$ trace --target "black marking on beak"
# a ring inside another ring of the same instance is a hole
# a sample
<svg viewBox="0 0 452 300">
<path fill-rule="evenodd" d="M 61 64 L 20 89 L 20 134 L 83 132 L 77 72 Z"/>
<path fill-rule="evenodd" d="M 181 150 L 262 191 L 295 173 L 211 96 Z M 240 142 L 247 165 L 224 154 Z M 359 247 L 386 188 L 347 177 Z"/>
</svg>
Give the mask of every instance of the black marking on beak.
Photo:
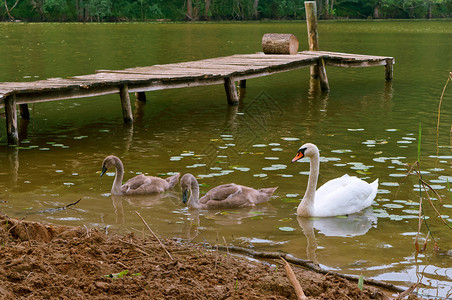
<svg viewBox="0 0 452 300">
<path fill-rule="evenodd" d="M 182 197 L 182 201 L 185 205 L 187 203 L 188 199 L 188 189 L 184 189 L 186 190 L 183 190 Z"/>
<path fill-rule="evenodd" d="M 102 168 L 102 173 L 101 171 L 100 177 L 101 177 L 106 173 L 107 169 L 104 165 Z"/>
</svg>

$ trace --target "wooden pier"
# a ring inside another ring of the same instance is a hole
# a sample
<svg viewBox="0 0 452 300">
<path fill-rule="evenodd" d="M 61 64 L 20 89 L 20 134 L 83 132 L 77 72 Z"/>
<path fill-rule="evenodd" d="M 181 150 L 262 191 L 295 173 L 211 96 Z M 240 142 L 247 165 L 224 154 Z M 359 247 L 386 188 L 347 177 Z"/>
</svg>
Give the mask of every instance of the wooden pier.
<svg viewBox="0 0 452 300">
<path fill-rule="evenodd" d="M 311 27 L 316 30 L 316 26 L 311 26 L 308 20 L 308 34 L 310 42 L 310 51 L 303 51 L 293 55 L 274 54 L 270 55 L 261 53 L 251 54 L 239 54 L 230 56 L 178 63 L 132 68 L 121 70 L 99 70 L 94 74 L 71 77 L 66 79 L 56 78 L 31 82 L 6 82 L 0 83 L 0 108 L 5 108 L 7 136 L 9 144 L 18 144 L 17 107 L 21 118 L 29 119 L 28 104 L 40 102 L 89 97 L 112 94 L 120 94 L 124 123 L 133 123 L 133 117 L 129 94 L 136 93 L 137 100 L 142 101 L 146 100 L 145 92 L 157 90 L 220 84 L 224 84 L 227 102 L 231 105 L 238 105 L 239 99 L 235 82 L 241 82 L 241 86 L 245 86 L 245 80 L 298 69 L 311 66 L 311 77 L 319 79 L 322 90 L 329 90 L 329 85 L 326 75 L 325 66 L 347 67 L 385 66 L 385 80 L 392 81 L 394 57 L 374 56 L 320 51 L 316 51 L 316 33 L 309 32 Z M 312 1 L 306 3 L 316 3 Z"/>
</svg>

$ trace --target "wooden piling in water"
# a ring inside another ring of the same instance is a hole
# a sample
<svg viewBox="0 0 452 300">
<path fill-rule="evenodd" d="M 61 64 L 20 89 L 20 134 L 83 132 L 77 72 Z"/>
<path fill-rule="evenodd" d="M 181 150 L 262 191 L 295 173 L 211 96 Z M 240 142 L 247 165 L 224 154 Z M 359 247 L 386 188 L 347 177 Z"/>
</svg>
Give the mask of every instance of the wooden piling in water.
<svg viewBox="0 0 452 300">
<path fill-rule="evenodd" d="M 28 104 L 20 104 L 19 107 L 19 114 L 22 119 L 29 120 L 30 118 L 28 107 Z"/>
<path fill-rule="evenodd" d="M 136 92 L 135 95 L 137 101 L 146 102 L 147 98 L 146 100 L 146 96 L 145 92 Z"/>
<path fill-rule="evenodd" d="M 317 15 L 316 1 L 305 1 L 306 19 L 307 24 L 308 42 L 310 51 L 319 51 L 319 40 L 318 36 Z M 315 79 L 319 79 L 322 91 L 329 91 L 329 83 L 327 78 L 324 60 L 320 59 L 316 65 L 310 67 L 311 77 Z"/>
<path fill-rule="evenodd" d="M 225 77 L 224 80 L 224 85 L 226 93 L 227 101 L 229 105 L 238 105 L 239 103 L 239 98 L 235 82 L 232 77 Z"/>
<path fill-rule="evenodd" d="M 392 59 L 388 59 L 386 60 L 385 71 L 385 80 L 388 81 L 392 81 L 393 77 L 393 66 L 394 60 Z"/>
<path fill-rule="evenodd" d="M 13 94 L 5 98 L 5 112 L 6 116 L 7 134 L 8 143 L 11 144 L 18 144 L 18 135 L 17 120 L 17 116 L 16 99 L 15 94 Z"/>
<path fill-rule="evenodd" d="M 127 84 L 122 84 L 120 87 L 120 97 L 122 105 L 122 108 L 124 123 L 129 124 L 133 123 L 133 118 L 131 105 L 130 101 L 129 92 Z"/>
</svg>

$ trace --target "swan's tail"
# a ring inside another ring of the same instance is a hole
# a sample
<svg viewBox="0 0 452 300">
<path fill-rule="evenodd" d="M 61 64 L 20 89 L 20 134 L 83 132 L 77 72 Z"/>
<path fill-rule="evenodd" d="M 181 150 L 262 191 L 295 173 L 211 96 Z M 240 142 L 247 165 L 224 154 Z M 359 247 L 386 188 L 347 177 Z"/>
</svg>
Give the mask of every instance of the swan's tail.
<svg viewBox="0 0 452 300">
<path fill-rule="evenodd" d="M 179 176 L 180 178 L 180 173 L 178 173 L 174 175 L 165 179 L 168 183 L 169 184 L 168 189 L 169 190 L 173 189 L 178 182 Z"/>
<path fill-rule="evenodd" d="M 369 207 L 370 206 L 373 200 L 376 196 L 378 190 L 378 186 L 379 180 L 377 179 L 371 183 L 370 184 L 372 191 L 367 200 L 367 202 L 369 203 Z"/>
<path fill-rule="evenodd" d="M 257 196 L 257 202 L 255 203 L 259 203 L 263 202 L 268 201 L 273 194 L 276 190 L 279 187 L 276 187 L 272 188 L 263 188 L 258 190 L 259 194 L 258 198 Z"/>
</svg>

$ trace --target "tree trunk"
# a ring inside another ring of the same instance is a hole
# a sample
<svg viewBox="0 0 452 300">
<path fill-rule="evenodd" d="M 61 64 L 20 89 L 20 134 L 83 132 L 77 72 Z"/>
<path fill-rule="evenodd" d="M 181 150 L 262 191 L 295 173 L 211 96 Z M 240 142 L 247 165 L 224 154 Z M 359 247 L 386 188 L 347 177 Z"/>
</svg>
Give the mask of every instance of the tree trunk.
<svg viewBox="0 0 452 300">
<path fill-rule="evenodd" d="M 206 21 L 208 18 L 208 13 L 210 8 L 211 0 L 205 0 L 205 10 L 204 17 Z"/>
<path fill-rule="evenodd" d="M 380 18 L 379 13 L 379 6 L 377 5 L 374 7 L 373 18 L 376 19 Z"/>
<path fill-rule="evenodd" d="M 17 0 L 13 6 L 9 9 L 7 3 L 7 1 L 5 0 L 4 2 L 6 11 L 10 19 L 10 20 L 14 20 L 14 18 L 11 14 L 11 12 L 17 5 L 19 1 L 20 0 Z"/>
<path fill-rule="evenodd" d="M 189 20 L 193 20 L 193 11 L 192 2 L 191 0 L 187 0 L 187 13 L 186 15 Z"/>
<path fill-rule="evenodd" d="M 258 14 L 258 6 L 259 0 L 254 0 L 253 8 L 254 10 L 254 15 L 255 19 L 258 19 L 259 15 Z"/>
<path fill-rule="evenodd" d="M 295 35 L 291 34 L 276 34 L 268 33 L 263 35 L 262 42 L 262 46 L 264 54 L 297 54 L 298 50 L 299 43 Z"/>
<path fill-rule="evenodd" d="M 330 8 L 329 1 L 330 0 L 325 0 L 324 11 L 325 19 L 330 19 L 329 8 Z"/>
</svg>

